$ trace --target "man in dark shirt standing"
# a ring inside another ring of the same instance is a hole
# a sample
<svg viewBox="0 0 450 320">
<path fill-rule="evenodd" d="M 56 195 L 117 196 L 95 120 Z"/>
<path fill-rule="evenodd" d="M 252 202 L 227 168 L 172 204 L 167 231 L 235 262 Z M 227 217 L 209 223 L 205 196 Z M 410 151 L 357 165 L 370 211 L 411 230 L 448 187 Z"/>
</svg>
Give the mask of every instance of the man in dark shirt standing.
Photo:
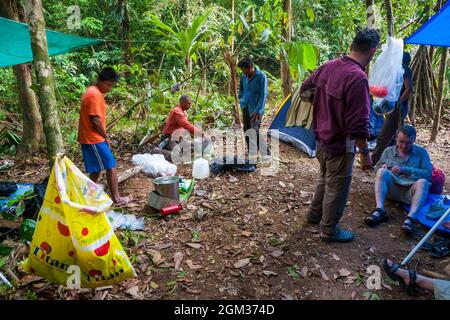
<svg viewBox="0 0 450 320">
<path fill-rule="evenodd" d="M 358 33 L 352 42 L 350 54 L 341 58 L 329 61 L 321 66 L 301 85 L 301 96 L 306 96 L 312 92 L 313 112 L 313 127 L 317 141 L 316 155 L 320 165 L 320 174 L 316 184 L 313 201 L 307 215 L 307 220 L 311 223 L 320 224 L 320 236 L 323 241 L 330 242 L 349 242 L 353 240 L 353 233 L 337 227 L 345 208 L 352 178 L 352 173 L 355 155 L 355 144 L 359 147 L 362 170 L 371 170 L 372 164 L 367 144 L 370 107 L 368 79 L 364 71 L 365 67 L 374 56 L 380 41 L 380 36 L 377 30 L 366 28 Z"/>
</svg>

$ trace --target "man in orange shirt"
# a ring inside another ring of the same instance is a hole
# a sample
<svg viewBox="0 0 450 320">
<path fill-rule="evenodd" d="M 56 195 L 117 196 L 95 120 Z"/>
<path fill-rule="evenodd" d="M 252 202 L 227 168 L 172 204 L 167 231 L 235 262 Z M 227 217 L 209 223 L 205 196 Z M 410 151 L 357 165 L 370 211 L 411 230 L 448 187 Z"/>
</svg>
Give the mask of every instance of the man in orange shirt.
<svg viewBox="0 0 450 320">
<path fill-rule="evenodd" d="M 207 137 L 203 134 L 202 130 L 196 127 L 192 124 L 189 121 L 186 114 L 187 110 L 189 110 L 192 104 L 191 98 L 187 95 L 183 94 L 179 99 L 179 103 L 176 107 L 172 109 L 170 113 L 165 126 L 163 130 L 163 134 L 161 140 L 160 148 L 165 149 L 170 151 L 179 143 L 179 138 L 183 136 L 186 129 L 193 137 L 195 133 L 196 134 L 204 136 L 205 138 L 203 142 L 203 148 L 205 148 L 210 142 Z"/>
<path fill-rule="evenodd" d="M 98 181 L 101 171 L 106 170 L 107 181 L 112 200 L 117 204 L 125 204 L 131 201 L 131 197 L 121 197 L 118 188 L 118 181 L 116 169 L 116 162 L 111 150 L 110 141 L 106 131 L 106 104 L 104 95 L 110 91 L 118 80 L 118 75 L 113 69 L 108 67 L 102 70 L 95 85 L 87 88 L 81 99 L 80 117 L 78 135 L 78 140 L 81 144 L 85 168 L 88 173 L 91 180 L 96 183 Z"/>
</svg>

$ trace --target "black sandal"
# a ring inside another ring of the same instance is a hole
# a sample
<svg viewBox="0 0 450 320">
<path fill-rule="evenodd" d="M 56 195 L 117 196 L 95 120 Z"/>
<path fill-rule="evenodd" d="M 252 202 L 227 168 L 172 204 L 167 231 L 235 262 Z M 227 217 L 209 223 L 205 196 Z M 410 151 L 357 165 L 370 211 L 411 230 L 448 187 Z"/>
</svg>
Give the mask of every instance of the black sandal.
<svg viewBox="0 0 450 320">
<path fill-rule="evenodd" d="M 389 266 L 388 261 L 389 260 L 385 258 L 383 261 L 383 268 L 386 274 L 393 280 L 398 282 L 400 286 L 408 295 L 412 296 L 416 296 L 419 292 L 419 288 L 416 282 L 417 278 L 417 274 L 415 270 L 410 269 L 406 269 L 404 270 L 408 271 L 410 281 L 407 285 L 404 280 L 399 276 L 394 273 L 401 267 L 397 264 L 393 262 L 391 266 Z"/>
<path fill-rule="evenodd" d="M 375 226 L 379 224 L 388 220 L 388 216 L 386 211 L 380 208 L 375 208 L 371 213 L 371 214 L 364 219 L 365 223 L 370 226 Z"/>
<path fill-rule="evenodd" d="M 416 222 L 417 221 L 413 218 L 407 218 L 403 223 L 402 227 L 401 227 L 402 229 L 407 235 L 412 236 L 414 232 L 414 225 Z"/>
<path fill-rule="evenodd" d="M 450 249 L 447 244 L 443 243 L 439 243 L 433 247 L 430 251 L 430 256 L 434 258 L 442 258 L 448 256 L 450 253 Z"/>
</svg>

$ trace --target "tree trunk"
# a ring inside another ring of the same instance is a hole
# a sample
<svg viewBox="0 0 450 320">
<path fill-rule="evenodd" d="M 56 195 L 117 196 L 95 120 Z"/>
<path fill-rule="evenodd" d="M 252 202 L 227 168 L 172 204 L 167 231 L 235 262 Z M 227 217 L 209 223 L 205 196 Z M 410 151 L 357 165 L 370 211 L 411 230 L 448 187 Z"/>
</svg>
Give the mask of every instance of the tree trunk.
<svg viewBox="0 0 450 320">
<path fill-rule="evenodd" d="M 120 24 L 120 34 L 122 42 L 123 58 L 125 64 L 129 65 L 134 62 L 133 56 L 131 50 L 131 37 L 130 18 L 130 14 L 128 8 L 128 0 L 119 0 L 118 3 L 119 10 L 121 19 Z"/>
<path fill-rule="evenodd" d="M 292 91 L 293 81 L 291 76 L 290 71 L 289 63 L 286 56 L 286 52 L 282 49 L 280 55 L 280 60 L 281 78 L 282 84 L 283 98 L 286 98 Z M 282 28 L 281 33 L 285 43 L 291 42 L 292 36 L 292 4 L 291 0 L 283 0 L 283 10 L 287 17 L 287 22 L 283 16 L 282 24 Z"/>
<path fill-rule="evenodd" d="M 435 142 L 437 137 L 440 124 L 440 120 L 442 116 L 442 112 L 443 96 L 444 90 L 445 76 L 447 64 L 447 57 L 448 49 L 444 47 L 442 50 L 438 79 L 439 83 L 437 95 L 437 103 L 436 107 L 433 121 L 433 125 L 430 140 L 430 142 Z"/>
<path fill-rule="evenodd" d="M 21 64 L 13 67 L 14 73 L 16 77 L 19 98 L 21 109 L 23 125 L 22 128 L 22 139 L 18 149 L 20 155 L 24 156 L 27 154 L 31 154 L 38 150 L 44 141 L 44 136 L 41 117 L 36 97 L 34 92 L 31 88 L 32 82 L 31 72 L 27 64 Z M 12 0 L 5 0 L 1 2 L 0 9 L 0 14 L 5 17 L 12 20 L 19 21 L 19 9 Z"/>
<path fill-rule="evenodd" d="M 33 55 L 36 77 L 38 84 L 38 91 L 39 101 L 47 145 L 47 155 L 51 165 L 53 164 L 55 155 L 60 152 L 64 152 L 64 148 L 60 128 L 60 123 L 57 111 L 53 75 L 52 69 L 48 52 L 48 48 L 45 27 L 45 22 L 43 12 L 43 8 L 41 0 L 27 0 L 26 12 L 29 22 L 29 26 L 31 45 Z"/>
<path fill-rule="evenodd" d="M 233 94 L 235 103 L 234 104 L 234 112 L 235 124 L 239 127 L 241 127 L 240 112 L 239 103 L 238 92 L 237 75 L 236 64 L 234 60 L 233 60 L 229 66 L 230 67 L 231 81 Z"/>
<path fill-rule="evenodd" d="M 369 28 L 373 28 L 375 27 L 376 19 L 375 11 L 374 0 L 366 0 L 366 10 L 367 14 L 368 26 Z M 367 75 L 368 76 L 369 76 L 370 70 L 370 61 L 366 66 L 365 70 Z"/>
<path fill-rule="evenodd" d="M 240 113 L 238 93 L 237 76 L 237 72 L 236 67 L 237 69 L 234 52 L 235 48 L 234 33 L 234 28 L 233 26 L 232 31 L 231 50 L 224 53 L 225 60 L 230 70 L 230 75 L 231 79 L 230 84 L 230 88 L 233 94 L 234 100 L 234 119 L 235 125 L 241 128 L 242 126 L 240 118 Z M 232 0 L 232 25 L 234 26 L 235 18 L 235 0 Z"/>
<path fill-rule="evenodd" d="M 233 29 L 232 27 L 231 49 L 231 53 L 234 54 L 234 43 L 235 45 L 234 36 L 234 32 L 235 14 L 235 0 L 232 0 L 232 9 L 231 7 L 232 13 L 232 21 Z"/>
<path fill-rule="evenodd" d="M 394 36 L 394 20 L 393 13 L 392 4 L 391 0 L 385 0 L 386 13 L 387 17 L 388 33 L 389 36 Z"/>
</svg>

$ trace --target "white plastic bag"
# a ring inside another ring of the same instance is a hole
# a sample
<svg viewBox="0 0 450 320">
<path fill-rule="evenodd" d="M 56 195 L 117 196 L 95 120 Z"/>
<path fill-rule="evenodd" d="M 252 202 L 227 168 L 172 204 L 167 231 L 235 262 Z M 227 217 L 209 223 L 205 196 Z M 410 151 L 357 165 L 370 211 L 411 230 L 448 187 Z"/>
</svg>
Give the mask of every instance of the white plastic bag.
<svg viewBox="0 0 450 320">
<path fill-rule="evenodd" d="M 403 78 L 404 70 L 402 66 L 403 52 L 403 40 L 389 37 L 386 44 L 383 45 L 382 52 L 377 59 L 371 69 L 369 80 L 369 85 L 370 93 L 375 96 L 375 100 L 381 101 L 385 100 L 394 102 L 398 100 L 403 83 Z"/>
<path fill-rule="evenodd" d="M 122 213 L 113 211 L 112 210 L 107 213 L 107 215 L 114 231 L 118 228 L 122 229 L 137 230 L 144 230 L 145 226 L 144 221 L 144 217 L 138 218 L 137 219 L 135 215 L 130 214 L 126 214 L 126 215 Z"/>
<path fill-rule="evenodd" d="M 137 154 L 132 157 L 132 160 L 135 165 L 141 165 L 144 167 L 143 172 L 151 175 L 155 177 L 160 176 L 174 176 L 177 171 L 177 166 L 165 160 L 164 155 L 160 154 L 153 154 L 155 155 L 147 154 Z"/>
</svg>

